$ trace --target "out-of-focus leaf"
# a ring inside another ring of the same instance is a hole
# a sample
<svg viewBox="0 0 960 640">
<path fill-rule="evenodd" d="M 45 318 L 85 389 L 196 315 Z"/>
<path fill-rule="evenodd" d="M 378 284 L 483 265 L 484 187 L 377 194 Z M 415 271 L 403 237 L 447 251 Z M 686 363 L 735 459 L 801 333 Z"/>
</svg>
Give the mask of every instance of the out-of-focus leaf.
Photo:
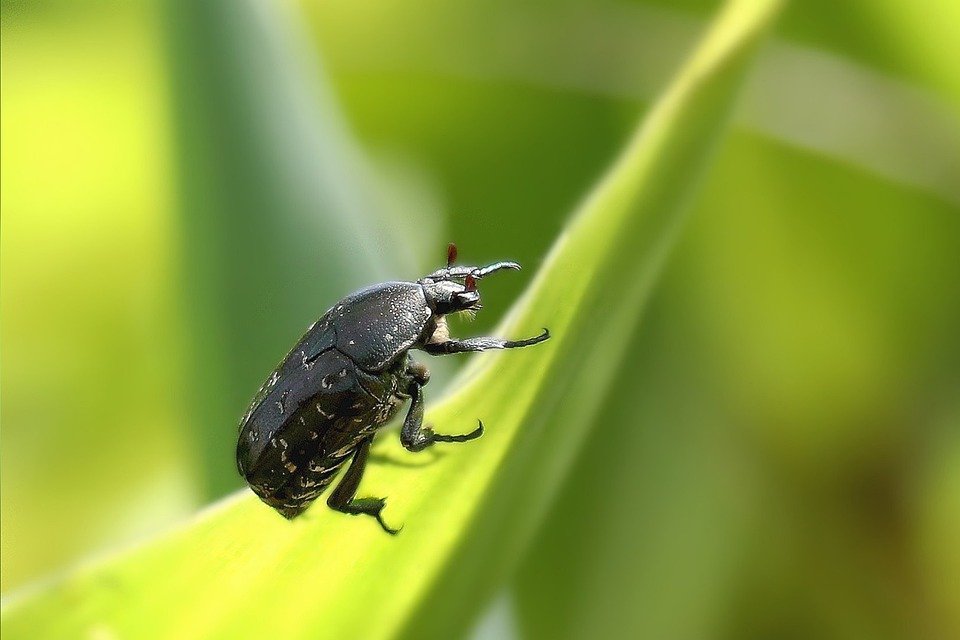
<svg viewBox="0 0 960 640">
<path fill-rule="evenodd" d="M 956 72 L 954 61 L 960 57 L 960 48 L 953 27 L 960 18 L 960 6 L 951 0 L 931 0 L 920 3 L 907 3 L 896 0 L 849 0 L 840 4 L 829 0 L 806 0 L 789 4 L 778 24 L 778 35 L 813 48 L 827 55 L 834 54 L 852 62 L 868 66 L 885 75 L 933 90 L 953 103 L 955 115 L 960 115 L 960 76 Z M 716 8 L 716 0 L 642 0 L 645 10 L 661 10 L 690 17 L 706 16 Z"/>
<path fill-rule="evenodd" d="M 562 640 L 584 638 L 713 638 L 749 542 L 749 517 L 756 501 L 753 469 L 744 464 L 743 452 L 725 438 L 725 418 L 710 393 L 699 357 L 702 344 L 690 340 L 690 325 L 672 291 L 660 287 L 645 318 L 643 330 L 624 344 L 625 361 L 607 395 L 594 427 L 519 571 L 515 586 L 517 620 L 523 637 Z"/>
<path fill-rule="evenodd" d="M 451 637 L 462 630 L 515 562 L 585 434 L 623 353 L 619 350 L 636 325 L 642 306 L 683 219 L 682 211 L 727 114 L 740 79 L 754 49 L 780 6 L 775 1 L 743 0 L 731 2 L 594 192 L 588 197 L 501 330 L 510 335 L 532 334 L 548 323 L 555 337 L 540 347 L 475 357 L 450 396 L 428 413 L 441 431 L 453 432 L 471 428 L 477 416 L 487 423 L 488 434 L 481 442 L 443 451 L 437 461 L 424 469 L 371 468 L 360 490 L 366 494 L 388 494 L 392 500 L 386 518 L 406 525 L 399 537 L 389 538 L 372 523 L 344 517 L 319 507 L 291 524 L 280 519 L 250 495 L 237 496 L 160 540 L 7 603 L 3 611 L 4 632 L 35 638 L 90 633 L 188 638 L 264 635 L 309 637 L 324 633 L 344 637 Z M 403 455 L 393 439 L 386 446 L 390 455 Z"/>
<path fill-rule="evenodd" d="M 802 40 L 869 64 L 888 74 L 931 89 L 951 101 L 955 117 L 960 115 L 960 77 L 957 73 L 955 62 L 960 56 L 960 48 L 953 27 L 960 18 L 960 6 L 951 0 L 932 0 L 921 3 L 905 3 L 894 0 L 853 0 L 839 5 L 828 0 L 814 0 L 794 3 L 785 14 L 783 22 L 786 32 Z"/>
<path fill-rule="evenodd" d="M 2 453 L 0 491 L 2 510 L 2 590 L 8 590 L 87 553 L 155 532 L 160 526 L 190 514 L 201 504 L 193 483 L 194 461 L 188 439 L 178 430 L 185 408 L 176 396 L 164 392 L 175 385 L 181 353 L 172 290 L 174 230 L 167 216 L 171 199 L 166 96 L 161 43 L 148 6 L 97 2 L 66 6 L 2 4 L 2 127 L 0 131 L 2 234 L 0 302 L 2 309 Z"/>
<path fill-rule="evenodd" d="M 936 630 L 939 638 L 956 636 L 955 594 L 946 586 L 959 575 L 944 542 L 953 535 L 950 418 L 955 419 L 956 362 L 960 361 L 960 289 L 960 210 L 938 199 L 800 150 L 741 133 L 727 143 L 695 208 L 695 220 L 667 274 L 654 328 L 635 340 L 599 423 L 539 535 L 518 580 L 519 618 L 531 637 L 565 638 L 618 629 L 626 637 L 915 637 L 919 629 Z M 916 508 L 930 508 L 920 530 L 928 539 L 917 539 Z"/>
<path fill-rule="evenodd" d="M 376 142 L 404 127 L 416 129 L 415 143 L 434 159 L 452 191 L 469 190 L 483 193 L 467 202 L 500 197 L 483 222 L 495 232 L 520 216 L 503 211 L 515 206 L 525 213 L 521 228 L 531 225 L 544 201 L 564 195 L 562 189 L 538 189 L 539 173 L 514 170 L 513 166 L 528 166 L 516 154 L 544 153 L 537 172 L 575 170 L 577 162 L 590 161 L 593 146 L 604 139 L 611 98 L 648 101 L 659 91 L 705 23 L 698 13 L 680 10 L 675 4 L 571 1 L 555 5 L 531 5 L 512 2 L 439 3 L 434 0 L 419 0 L 377 11 L 374 19 L 363 3 L 306 3 L 337 84 L 344 87 L 362 134 Z M 926 87 L 919 72 L 890 73 L 875 57 L 837 54 L 862 53 L 854 39 L 877 40 L 870 30 L 852 26 L 877 22 L 870 12 L 886 15 L 889 2 L 824 4 L 818 2 L 792 3 L 778 29 L 779 38 L 759 54 L 757 70 L 736 115 L 735 125 L 859 166 L 898 183 L 913 185 L 960 203 L 960 119 L 949 108 L 950 93 L 941 87 Z M 590 146 L 581 139 L 566 141 L 583 149 L 584 156 L 553 167 L 549 144 L 536 139 L 536 129 L 564 113 L 554 105 L 539 110 L 545 122 L 526 124 L 518 85 L 526 91 L 552 90 L 574 109 L 578 101 L 606 99 L 606 109 L 591 104 L 590 124 L 558 125 L 580 137 L 592 133 Z M 496 112 L 500 131 L 516 128 L 530 141 L 521 152 L 498 147 L 485 115 Z M 483 180 L 494 180 L 502 170 L 501 188 L 480 187 L 471 173 L 459 180 L 448 164 L 482 163 L 489 152 L 499 159 L 484 166 Z M 811 48 L 809 29 L 797 28 L 810 22 L 814 19 L 828 49 Z M 409 107 L 404 101 L 422 99 L 432 85 L 429 111 Z M 399 107 L 386 121 L 377 106 L 387 99 Z M 510 111 L 499 115 L 497 92 L 510 97 Z M 905 5 L 904 12 L 927 15 L 927 8 L 916 4 Z M 356 40 L 376 41 L 377 47 L 357 48 Z M 929 65 L 957 58 L 945 51 Z M 523 182 L 524 187 L 506 189 L 510 177 Z M 474 136 L 484 141 L 467 154 Z M 450 143 L 458 153 L 448 153 L 442 142 Z M 431 81 L 425 89 L 420 79 L 425 76 Z M 499 225 L 488 218 L 503 215 Z"/>
<path fill-rule="evenodd" d="M 922 547 L 915 540 L 916 504 L 926 500 L 919 475 L 928 467 L 938 420 L 956 387 L 955 363 L 960 361 L 960 291 L 952 284 L 960 280 L 960 213 L 957 206 L 826 159 L 742 136 L 708 185 L 699 223 L 692 231 L 690 252 L 701 306 L 709 323 L 704 331 L 714 382 L 735 433 L 764 474 L 757 483 L 767 489 L 744 579 L 753 584 L 742 595 L 742 624 L 766 615 L 770 636 L 790 628 L 798 610 L 814 627 L 809 635 L 914 637 L 920 629 L 940 629 L 945 620 L 928 609 L 926 587 L 920 587 Z M 771 606 L 749 604 L 753 595 L 761 593 Z M 793 607 L 776 604 L 788 597 Z"/>
<path fill-rule="evenodd" d="M 235 470 L 233 437 L 241 409 L 291 342 L 338 297 L 365 284 L 417 273 L 419 266 L 396 248 L 404 245 L 384 223 L 387 216 L 365 165 L 308 49 L 308 43 L 282 2 L 170 0 L 166 3 L 178 149 L 182 238 L 181 265 L 185 319 L 192 349 L 183 382 L 192 410 L 188 431 L 198 438 L 207 496 L 218 496 L 242 484 Z M 439 259 L 445 244 L 435 249 Z"/>
<path fill-rule="evenodd" d="M 957 586 L 960 575 L 960 550 L 955 543 L 960 529 L 960 478 L 960 402 L 955 395 L 951 406 L 942 407 L 942 415 L 938 416 L 936 437 L 930 439 L 927 453 L 930 463 L 920 479 L 918 495 L 919 519 L 918 536 L 921 571 L 926 589 L 930 596 L 929 608 L 942 617 L 942 637 L 952 637 L 960 633 L 960 591 Z"/>
</svg>

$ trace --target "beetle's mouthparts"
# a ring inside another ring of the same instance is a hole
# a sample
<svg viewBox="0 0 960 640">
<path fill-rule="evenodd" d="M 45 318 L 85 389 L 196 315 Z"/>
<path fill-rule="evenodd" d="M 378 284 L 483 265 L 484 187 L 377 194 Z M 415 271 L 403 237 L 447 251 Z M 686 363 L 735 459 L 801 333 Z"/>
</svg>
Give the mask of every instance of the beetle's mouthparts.
<svg viewBox="0 0 960 640">
<path fill-rule="evenodd" d="M 482 304 L 478 303 L 469 307 L 456 312 L 458 316 L 462 317 L 468 321 L 474 320 L 478 312 L 482 309 Z"/>
</svg>

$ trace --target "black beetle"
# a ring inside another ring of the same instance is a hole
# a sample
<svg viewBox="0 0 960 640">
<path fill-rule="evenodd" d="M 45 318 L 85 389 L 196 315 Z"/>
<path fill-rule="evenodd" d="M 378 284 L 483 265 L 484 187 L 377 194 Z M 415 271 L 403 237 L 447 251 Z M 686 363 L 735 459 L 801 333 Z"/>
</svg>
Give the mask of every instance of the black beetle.
<svg viewBox="0 0 960 640">
<path fill-rule="evenodd" d="M 515 341 L 483 336 L 461 340 L 450 338 L 445 315 L 456 312 L 474 312 L 481 307 L 476 281 L 502 269 L 520 270 L 515 262 L 499 262 L 483 267 L 454 266 L 456 246 L 448 246 L 447 266 L 413 282 L 387 282 L 362 289 L 341 300 L 314 323 L 260 388 L 241 421 L 237 455 L 238 470 L 260 499 L 290 520 L 299 515 L 329 486 L 340 467 L 352 456 L 348 472 L 327 500 L 329 507 L 342 513 L 373 515 L 386 532 L 397 533 L 382 521 L 383 498 L 355 498 L 375 433 L 396 414 L 405 400 L 412 400 L 400 433 L 401 444 L 410 451 L 421 451 L 436 442 L 465 442 L 479 437 L 484 429 L 481 422 L 472 433 L 442 436 L 423 424 L 423 386 L 429 381 L 429 370 L 409 356 L 409 349 L 419 349 L 434 355 L 522 347 L 542 342 L 550 337 L 546 328 L 539 336 Z"/>
</svg>

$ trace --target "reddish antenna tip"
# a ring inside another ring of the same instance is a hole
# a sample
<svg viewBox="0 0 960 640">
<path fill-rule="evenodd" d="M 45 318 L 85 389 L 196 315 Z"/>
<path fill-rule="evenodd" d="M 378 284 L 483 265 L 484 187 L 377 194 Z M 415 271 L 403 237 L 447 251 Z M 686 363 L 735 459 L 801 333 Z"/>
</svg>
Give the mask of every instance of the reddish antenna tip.
<svg viewBox="0 0 960 640">
<path fill-rule="evenodd" d="M 471 292 L 476 291 L 476 281 L 474 275 L 467 275 L 465 279 L 465 291 Z"/>
<path fill-rule="evenodd" d="M 447 265 L 448 269 L 457 260 L 458 251 L 455 243 L 449 243 L 447 249 Z"/>
</svg>

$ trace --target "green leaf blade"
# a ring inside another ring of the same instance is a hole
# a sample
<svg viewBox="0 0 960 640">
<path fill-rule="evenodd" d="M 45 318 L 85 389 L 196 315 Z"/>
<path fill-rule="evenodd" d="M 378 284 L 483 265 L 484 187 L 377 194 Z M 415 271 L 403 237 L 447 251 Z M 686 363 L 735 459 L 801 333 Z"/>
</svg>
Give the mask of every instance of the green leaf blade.
<svg viewBox="0 0 960 640">
<path fill-rule="evenodd" d="M 283 521 L 249 494 L 231 499 L 162 539 L 4 604 L 4 629 L 14 637 L 74 636 L 99 631 L 121 636 L 194 638 L 255 636 L 286 637 L 449 637 L 463 630 L 518 558 L 582 439 L 619 363 L 621 346 L 635 327 L 646 297 L 683 218 L 683 206 L 723 123 L 751 53 L 777 12 L 779 1 L 731 1 L 703 43 L 604 180 L 585 203 L 501 329 L 508 336 L 534 335 L 546 324 L 555 336 L 547 343 L 514 352 L 478 356 L 451 387 L 452 394 L 427 414 L 441 432 L 465 432 L 481 417 L 488 426 L 487 436 L 479 442 L 443 449 L 434 463 L 419 469 L 381 467 L 369 469 L 360 493 L 389 496 L 388 523 L 405 525 L 399 537 L 387 537 L 371 522 L 330 513 L 320 504 L 294 523 Z M 386 438 L 382 449 L 392 457 L 404 456 L 394 438 Z"/>
</svg>

